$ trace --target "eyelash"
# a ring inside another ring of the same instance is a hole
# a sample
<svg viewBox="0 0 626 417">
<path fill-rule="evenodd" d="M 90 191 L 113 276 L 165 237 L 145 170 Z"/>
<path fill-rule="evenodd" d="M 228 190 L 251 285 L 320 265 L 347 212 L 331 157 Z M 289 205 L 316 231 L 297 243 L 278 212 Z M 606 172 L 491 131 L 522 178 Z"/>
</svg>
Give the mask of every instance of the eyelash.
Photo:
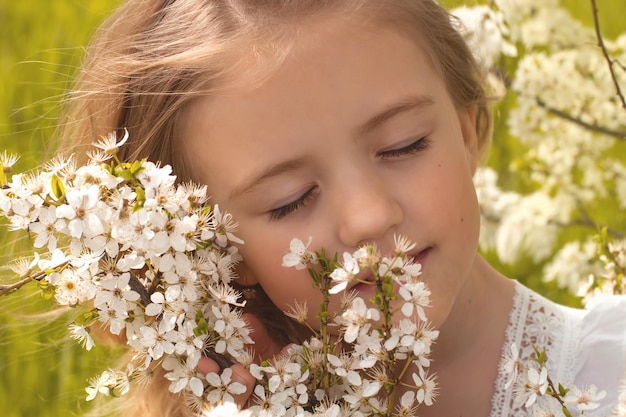
<svg viewBox="0 0 626 417">
<path fill-rule="evenodd" d="M 430 144 L 430 140 L 426 138 L 421 138 L 406 146 L 398 149 L 393 149 L 388 151 L 380 152 L 377 156 L 384 158 L 395 158 L 414 154 L 419 152 L 428 148 Z"/>
<path fill-rule="evenodd" d="M 316 185 L 307 191 L 300 197 L 296 200 L 283 206 L 270 210 L 270 220 L 274 221 L 279 220 L 284 217 L 293 212 L 307 205 L 314 196 L 318 188 Z"/>
<path fill-rule="evenodd" d="M 306 206 L 315 195 L 318 188 L 319 187 L 315 186 L 308 190 L 300 197 L 296 200 L 283 206 L 270 210 L 269 215 L 271 221 L 277 221 L 297 210 Z M 395 158 L 414 154 L 428 148 L 430 141 L 426 138 L 421 138 L 408 145 L 399 149 L 395 149 L 379 153 L 378 156 L 384 158 Z"/>
</svg>

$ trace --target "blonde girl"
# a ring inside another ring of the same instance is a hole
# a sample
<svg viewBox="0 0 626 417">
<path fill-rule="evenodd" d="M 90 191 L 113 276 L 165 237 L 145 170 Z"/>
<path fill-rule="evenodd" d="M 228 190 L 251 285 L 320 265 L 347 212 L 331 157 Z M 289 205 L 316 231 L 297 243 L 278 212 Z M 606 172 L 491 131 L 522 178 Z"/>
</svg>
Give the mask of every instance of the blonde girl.
<svg viewBox="0 0 626 417">
<path fill-rule="evenodd" d="M 530 356 L 533 347 L 548 349 L 554 361 L 549 364 L 551 375 L 563 385 L 596 383 L 609 394 L 601 400 L 601 412 L 607 412 L 616 400 L 618 380 L 624 370 L 626 304 L 618 298 L 589 313 L 557 306 L 497 272 L 477 253 L 479 210 L 472 177 L 488 145 L 491 122 L 482 74 L 445 10 L 430 0 L 130 0 L 104 24 L 89 50 L 83 71 L 69 102 L 60 135 L 65 144 L 76 149 L 113 130 L 128 129 L 131 138 L 123 149 L 125 159 L 147 158 L 172 165 L 179 178 L 206 184 L 213 199 L 239 220 L 243 262 L 238 271 L 241 285 L 257 290 L 248 307 L 249 320 L 256 333 L 256 355 L 266 358 L 279 353 L 286 343 L 301 341 L 307 333 L 280 313 L 298 300 L 311 306 L 311 326 L 321 294 L 311 287 L 307 272 L 284 269 L 280 263 L 292 237 L 313 237 L 314 245 L 332 252 L 351 251 L 365 243 L 375 243 L 384 254 L 393 249 L 393 236 L 401 233 L 417 243 L 411 255 L 423 265 L 423 278 L 433 293 L 429 317 L 441 332 L 433 352 L 432 370 L 438 374 L 440 396 L 433 406 L 419 409 L 420 416 L 494 416 L 525 415 L 508 383 L 503 356 L 512 344 L 522 359 Z M 134 390 L 127 411 L 131 415 L 185 416 L 190 413 L 183 399 L 168 392 L 165 380 L 155 376 L 152 386 Z M 237 400 L 242 407 L 250 398 L 254 380 L 241 365 L 233 365 L 234 377 L 249 388 Z M 204 373 L 217 367 L 210 359 L 204 359 L 198 367 Z M 350 288 L 367 299 L 369 285 Z"/>
</svg>

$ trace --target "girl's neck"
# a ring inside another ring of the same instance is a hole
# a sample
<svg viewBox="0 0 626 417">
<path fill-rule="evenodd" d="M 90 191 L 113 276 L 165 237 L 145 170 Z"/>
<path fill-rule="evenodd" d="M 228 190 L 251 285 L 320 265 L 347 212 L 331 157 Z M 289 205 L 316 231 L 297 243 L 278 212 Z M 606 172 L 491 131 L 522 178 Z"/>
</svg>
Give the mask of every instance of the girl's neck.
<svg viewBox="0 0 626 417">
<path fill-rule="evenodd" d="M 513 282 L 500 274 L 487 264 L 482 257 L 477 256 L 471 272 L 448 318 L 440 328 L 440 334 L 434 346 L 430 370 L 438 376 L 439 396 L 432 407 L 420 407 L 420 416 L 426 417 L 431 416 L 454 415 L 485 417 L 489 415 L 494 389 L 494 383 L 496 378 L 515 290 Z M 406 380 L 407 385 L 413 381 Z"/>
<path fill-rule="evenodd" d="M 440 365 L 451 364 L 468 357 L 476 349 L 483 350 L 485 342 L 497 343 L 500 348 L 504 340 L 504 335 L 509 319 L 509 314 L 512 306 L 515 290 L 513 281 L 493 269 L 481 256 L 477 255 L 472 269 L 448 317 L 439 329 L 440 333 L 433 351 L 433 357 Z"/>
</svg>

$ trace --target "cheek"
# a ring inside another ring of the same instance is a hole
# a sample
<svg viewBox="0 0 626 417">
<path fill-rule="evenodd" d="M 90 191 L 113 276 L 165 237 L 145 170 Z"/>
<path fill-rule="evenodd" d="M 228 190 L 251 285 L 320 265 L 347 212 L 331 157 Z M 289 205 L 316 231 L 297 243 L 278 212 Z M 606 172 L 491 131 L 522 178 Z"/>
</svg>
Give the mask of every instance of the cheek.
<svg viewBox="0 0 626 417">
<path fill-rule="evenodd" d="M 258 283 L 264 290 L 277 307 L 282 310 L 286 309 L 288 305 L 293 305 L 293 299 L 299 299 L 304 288 L 310 288 L 311 279 L 307 271 L 299 271 L 294 268 L 282 267 L 282 259 L 289 249 L 289 242 L 293 236 L 283 236 L 269 230 L 264 232 L 245 226 L 241 228 L 247 232 L 241 236 L 245 243 L 240 248 L 240 252 L 244 260 L 239 266 L 238 270 L 243 283 L 248 285 Z"/>
<path fill-rule="evenodd" d="M 471 241 L 467 243 L 472 245 L 473 249 L 476 249 L 480 227 L 480 211 L 477 196 L 471 176 L 465 179 L 465 185 L 459 193 L 457 204 L 458 212 L 456 216 L 459 227 L 467 231 L 468 237 Z"/>
<path fill-rule="evenodd" d="M 439 211 L 439 215 L 447 224 L 450 229 L 459 228 L 468 232 L 477 232 L 479 220 L 479 208 L 476 194 L 470 170 L 463 162 L 459 161 L 459 165 L 452 163 L 447 166 L 442 164 L 438 164 L 438 173 L 440 180 L 436 182 L 437 186 L 432 189 L 430 195 L 439 202 L 433 203 Z"/>
<path fill-rule="evenodd" d="M 244 260 L 239 269 L 241 280 L 253 283 L 258 283 L 279 310 L 288 311 L 295 306 L 295 302 L 306 303 L 309 310 L 309 317 L 315 318 L 322 300 L 321 292 L 315 287 L 312 279 L 307 270 L 298 270 L 282 266 L 282 258 L 289 250 L 289 243 L 293 237 L 298 237 L 304 240 L 313 233 L 302 234 L 310 230 L 293 230 L 278 223 L 250 224 L 255 222 L 242 222 L 240 229 L 246 233 L 241 236 L 245 243 L 239 250 Z M 313 243 L 328 244 L 328 240 L 324 242 L 322 236 L 313 234 Z M 319 224 L 316 230 L 321 230 Z"/>
<path fill-rule="evenodd" d="M 257 275 L 258 282 L 277 308 L 284 312 L 289 311 L 296 306 L 296 301 L 301 304 L 306 302 L 309 312 L 309 317 L 314 317 L 319 311 L 319 306 L 322 300 L 321 294 L 318 289 L 314 288 L 312 279 L 307 270 L 295 270 L 294 268 L 276 267 L 272 265 L 264 265 L 261 263 L 255 265 L 255 269 L 262 268 Z"/>
</svg>

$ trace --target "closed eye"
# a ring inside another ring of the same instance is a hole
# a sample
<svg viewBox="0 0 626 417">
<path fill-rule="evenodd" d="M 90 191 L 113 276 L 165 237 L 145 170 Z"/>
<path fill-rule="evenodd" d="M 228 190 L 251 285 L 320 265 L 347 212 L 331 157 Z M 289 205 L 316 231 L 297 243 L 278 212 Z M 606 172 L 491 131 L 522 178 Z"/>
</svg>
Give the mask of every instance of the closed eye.
<svg viewBox="0 0 626 417">
<path fill-rule="evenodd" d="M 387 151 L 379 152 L 377 155 L 382 158 L 395 158 L 410 155 L 412 155 L 428 148 L 430 144 L 430 140 L 424 137 L 413 142 L 408 145 L 401 148 L 388 150 Z"/>
<path fill-rule="evenodd" d="M 301 196 L 296 200 L 286 204 L 280 207 L 270 210 L 269 215 L 271 221 L 279 220 L 288 215 L 306 206 L 315 196 L 318 190 L 318 186 L 314 186 L 308 190 Z"/>
</svg>

